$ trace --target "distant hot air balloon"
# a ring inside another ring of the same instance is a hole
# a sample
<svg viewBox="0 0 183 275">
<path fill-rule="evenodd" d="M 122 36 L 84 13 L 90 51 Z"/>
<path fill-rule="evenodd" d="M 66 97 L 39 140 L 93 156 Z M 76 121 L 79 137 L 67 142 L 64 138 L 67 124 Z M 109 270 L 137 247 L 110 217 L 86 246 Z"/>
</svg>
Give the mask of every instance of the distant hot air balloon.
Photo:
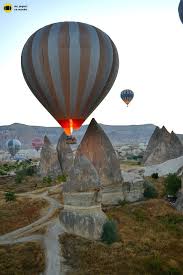
<svg viewBox="0 0 183 275">
<path fill-rule="evenodd" d="M 32 141 L 32 147 L 37 151 L 39 151 L 43 145 L 43 140 L 42 139 L 37 137 L 38 138 L 33 138 Z"/>
<path fill-rule="evenodd" d="M 63 128 L 67 135 L 71 135 L 73 129 L 79 129 L 85 120 L 101 102 L 109 92 L 116 78 L 119 65 L 118 54 L 115 45 L 107 34 L 95 27 L 84 23 L 72 22 L 62 22 L 49 25 L 42 28 L 35 32 L 27 41 L 23 48 L 21 60 L 23 74 L 28 86 L 39 101 L 57 121 Z"/>
<path fill-rule="evenodd" d="M 19 140 L 15 139 L 11 139 L 7 141 L 6 144 L 7 149 L 11 155 L 13 158 L 20 149 L 21 147 L 21 142 Z"/>
<path fill-rule="evenodd" d="M 183 0 L 181 0 L 178 7 L 178 11 L 180 19 L 183 25 Z"/>
<path fill-rule="evenodd" d="M 132 91 L 128 89 L 124 90 L 121 92 L 121 98 L 127 105 L 128 108 L 128 105 L 131 101 L 133 99 L 134 95 L 133 91 Z"/>
</svg>

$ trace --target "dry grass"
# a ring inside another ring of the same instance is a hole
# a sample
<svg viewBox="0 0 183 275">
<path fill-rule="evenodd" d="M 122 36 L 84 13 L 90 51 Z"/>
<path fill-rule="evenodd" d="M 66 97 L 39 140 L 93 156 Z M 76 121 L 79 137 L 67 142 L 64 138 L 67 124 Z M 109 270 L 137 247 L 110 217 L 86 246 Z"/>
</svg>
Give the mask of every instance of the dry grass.
<svg viewBox="0 0 183 275">
<path fill-rule="evenodd" d="M 51 197 L 58 201 L 59 203 L 64 204 L 63 191 L 62 193 L 60 189 L 59 193 L 56 193 L 49 196 Z"/>
<path fill-rule="evenodd" d="M 109 275 L 122 274 L 126 275 L 130 274 L 139 275 L 145 274 L 164 275 L 183 274 L 183 216 L 176 211 L 165 201 L 158 199 L 154 199 L 138 204 L 127 204 L 119 208 L 108 209 L 106 214 L 111 218 L 117 221 L 120 235 L 121 241 L 110 246 L 105 245 L 99 242 L 89 241 L 82 238 L 67 234 L 61 237 L 61 242 L 63 246 L 63 253 L 68 263 L 73 269 L 72 274 L 94 274 Z"/>
<path fill-rule="evenodd" d="M 45 267 L 45 259 L 43 250 L 39 242 L 28 242 L 28 243 L 12 245 L 0 245 L 0 274 L 3 275 L 37 275 L 44 271 Z"/>
<path fill-rule="evenodd" d="M 137 164 L 139 163 L 138 161 L 130 160 L 125 160 L 127 161 L 122 161 L 120 162 L 120 166 L 121 170 L 126 171 L 128 171 L 130 169 L 143 169 L 143 165 L 141 164 Z"/>
<path fill-rule="evenodd" d="M 42 178 L 37 176 L 26 176 L 21 183 L 15 183 L 15 177 L 7 177 L 9 178 L 4 177 L 0 177 L 0 191 L 5 191 L 3 192 L 12 191 L 16 193 L 22 193 L 31 191 L 35 190 L 39 190 L 41 188 L 53 186 L 58 184 L 57 182 L 53 182 L 51 185 L 47 185 L 42 182 Z"/>
<path fill-rule="evenodd" d="M 165 196 L 165 177 L 159 177 L 158 179 L 154 179 L 151 177 L 145 177 L 145 181 L 146 180 L 154 185 L 156 189 L 158 192 L 158 197 L 161 198 Z"/>
<path fill-rule="evenodd" d="M 18 198 L 14 201 L 7 202 L 3 199 L 0 200 L 0 235 L 10 232 L 17 229 L 25 226 L 35 221 L 40 218 L 41 214 L 41 211 L 47 207 L 48 207 L 48 205 L 47 201 L 42 199 L 38 200 L 33 199 L 29 198 Z"/>
</svg>

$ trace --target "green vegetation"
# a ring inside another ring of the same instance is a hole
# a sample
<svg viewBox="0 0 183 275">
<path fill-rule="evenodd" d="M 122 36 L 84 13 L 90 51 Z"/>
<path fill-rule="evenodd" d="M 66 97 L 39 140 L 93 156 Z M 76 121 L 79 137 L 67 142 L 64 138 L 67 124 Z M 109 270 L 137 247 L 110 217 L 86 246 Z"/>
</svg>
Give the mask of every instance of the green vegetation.
<svg viewBox="0 0 183 275">
<path fill-rule="evenodd" d="M 119 204 L 122 208 L 125 204 L 126 205 L 127 202 L 128 201 L 119 199 L 118 202 L 118 206 Z"/>
<path fill-rule="evenodd" d="M 109 244 L 111 244 L 119 240 L 119 237 L 116 222 L 112 220 L 109 220 L 105 222 L 103 226 L 103 230 L 101 238 L 102 242 Z"/>
<path fill-rule="evenodd" d="M 67 175 L 63 174 L 64 175 L 58 175 L 57 177 L 57 181 L 60 182 L 66 182 L 67 180 Z"/>
<path fill-rule="evenodd" d="M 43 181 L 42 179 L 43 184 L 47 185 L 51 185 L 52 181 L 52 180 L 51 176 L 46 176 L 48 177 L 43 177 Z"/>
<path fill-rule="evenodd" d="M 158 197 L 158 193 L 156 189 L 153 184 L 150 183 L 146 181 L 144 184 L 144 197 L 149 199 L 152 198 L 156 198 Z"/>
<path fill-rule="evenodd" d="M 15 183 L 19 184 L 20 183 L 22 182 L 24 178 L 24 174 L 20 172 L 19 171 L 16 175 L 15 179 Z"/>
<path fill-rule="evenodd" d="M 15 201 L 16 200 L 16 196 L 14 192 L 6 192 L 5 194 L 5 198 L 6 202 L 11 201 Z"/>
<path fill-rule="evenodd" d="M 5 170 L 1 169 L 0 170 L 0 175 L 2 176 L 7 175 L 7 172 Z"/>
<path fill-rule="evenodd" d="M 154 179 L 158 179 L 159 177 L 158 173 L 154 173 L 150 176 Z"/>
<path fill-rule="evenodd" d="M 25 161 L 21 163 L 20 164 L 17 169 L 16 172 L 15 183 L 22 183 L 22 182 L 27 176 L 31 176 L 35 175 L 36 171 L 36 167 L 28 162 L 25 162 Z"/>
<path fill-rule="evenodd" d="M 165 186 L 167 196 L 168 195 L 176 196 L 176 194 L 181 187 L 181 180 L 175 173 L 173 174 L 169 174 L 166 179 L 165 182 Z"/>
<path fill-rule="evenodd" d="M 162 269 L 162 261 L 159 255 L 154 255 L 150 257 L 148 257 L 145 261 L 145 265 L 148 271 L 151 272 L 153 271 L 154 274 L 161 274 L 160 272 L 164 271 Z"/>
</svg>

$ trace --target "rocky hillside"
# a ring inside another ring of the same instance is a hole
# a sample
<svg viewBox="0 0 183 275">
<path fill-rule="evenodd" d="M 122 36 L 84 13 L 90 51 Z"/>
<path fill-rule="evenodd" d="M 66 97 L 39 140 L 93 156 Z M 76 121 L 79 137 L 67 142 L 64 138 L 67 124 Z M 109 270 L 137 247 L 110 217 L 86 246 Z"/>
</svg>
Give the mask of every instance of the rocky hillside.
<svg viewBox="0 0 183 275">
<path fill-rule="evenodd" d="M 156 127 L 150 139 L 144 155 L 143 162 L 147 165 L 151 165 L 161 163 L 171 159 L 177 158 L 183 155 L 183 146 L 180 140 L 174 132 L 169 133 L 165 127 L 163 126 L 162 128 Z"/>
<path fill-rule="evenodd" d="M 27 149 L 31 148 L 31 140 L 35 137 L 39 137 L 43 138 L 46 134 L 52 143 L 56 144 L 61 133 L 62 133 L 62 129 L 59 127 L 51 127 L 33 126 L 23 125 L 25 124 L 13 123 L 15 124 L 4 126 L 0 126 L 0 150 L 4 148 L 5 142 L 10 138 L 18 138 L 22 143 L 22 148 Z M 149 140 L 156 126 L 152 124 L 139 125 L 121 126 L 106 125 L 100 124 L 100 125 L 108 136 L 110 140 L 114 145 L 131 144 L 148 143 Z M 79 142 L 80 142 L 86 130 L 87 126 L 86 124 L 80 128 L 80 130 L 74 133 Z"/>
</svg>

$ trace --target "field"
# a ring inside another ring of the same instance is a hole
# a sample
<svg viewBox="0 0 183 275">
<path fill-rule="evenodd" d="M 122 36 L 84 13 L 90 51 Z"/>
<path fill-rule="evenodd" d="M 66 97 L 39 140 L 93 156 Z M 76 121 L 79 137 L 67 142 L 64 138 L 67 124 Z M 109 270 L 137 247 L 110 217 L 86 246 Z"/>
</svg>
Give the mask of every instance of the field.
<svg viewBox="0 0 183 275">
<path fill-rule="evenodd" d="M 8 245 L 0 245 L 0 274 L 3 275 L 39 275 L 41 271 L 42 272 L 44 271 L 45 267 L 45 258 L 43 250 L 39 242 L 29 242 L 24 244 Z"/>
<path fill-rule="evenodd" d="M 8 202 L 5 201 L 4 197 L 1 196 L 0 201 L 0 235 L 10 232 L 17 229 L 25 226 L 37 220 L 41 215 L 41 211 L 47 207 L 48 207 L 48 203 L 45 200 L 41 199 L 38 200 L 29 198 L 17 198 L 16 201 L 12 201 Z"/>
<path fill-rule="evenodd" d="M 145 274 L 164 275 L 183 274 L 183 216 L 171 207 L 168 203 L 161 199 L 155 199 L 136 204 L 127 204 L 123 206 L 110 209 L 106 212 L 107 216 L 116 221 L 118 226 L 119 231 L 120 241 L 109 246 L 99 242 L 90 241 L 82 238 L 67 234 L 61 237 L 62 249 L 68 265 L 74 269 L 69 274 L 92 274 L 111 275 L 115 274 L 126 275 L 130 274 L 139 275 Z"/>
<path fill-rule="evenodd" d="M 130 169 L 143 169 L 143 165 L 138 161 L 132 160 L 121 160 L 120 163 L 120 168 L 124 171 L 128 171 Z"/>
</svg>

